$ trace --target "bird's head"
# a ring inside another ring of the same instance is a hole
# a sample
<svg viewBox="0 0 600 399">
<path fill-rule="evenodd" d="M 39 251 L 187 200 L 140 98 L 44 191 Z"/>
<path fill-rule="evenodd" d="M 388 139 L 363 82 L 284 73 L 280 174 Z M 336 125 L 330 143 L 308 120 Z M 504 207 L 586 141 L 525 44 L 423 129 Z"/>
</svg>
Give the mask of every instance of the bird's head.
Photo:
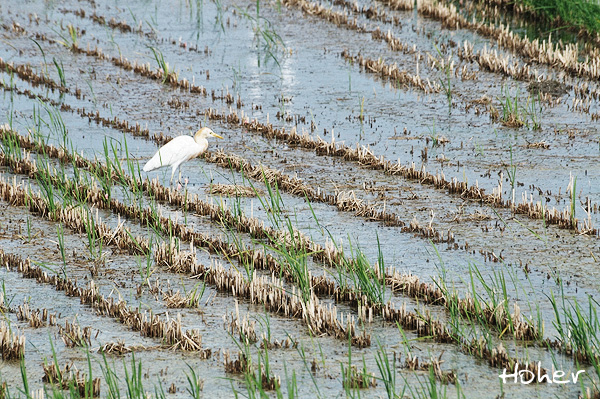
<svg viewBox="0 0 600 399">
<path fill-rule="evenodd" d="M 194 138 L 197 142 L 198 141 L 202 139 L 206 139 L 209 137 L 214 137 L 218 138 L 223 139 L 223 137 L 213 132 L 210 128 L 204 127 L 203 127 L 195 133 Z"/>
</svg>

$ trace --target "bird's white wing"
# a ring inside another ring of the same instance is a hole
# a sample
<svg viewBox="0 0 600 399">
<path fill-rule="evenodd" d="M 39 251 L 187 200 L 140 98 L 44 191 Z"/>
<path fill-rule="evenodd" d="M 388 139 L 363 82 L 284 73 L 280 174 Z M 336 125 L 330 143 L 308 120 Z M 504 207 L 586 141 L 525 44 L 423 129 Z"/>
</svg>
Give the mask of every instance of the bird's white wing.
<svg viewBox="0 0 600 399">
<path fill-rule="evenodd" d="M 159 149 L 155 155 L 145 164 L 143 170 L 147 172 L 164 166 L 171 166 L 175 164 L 179 164 L 197 156 L 201 151 L 200 147 L 191 136 L 178 136 Z"/>
</svg>

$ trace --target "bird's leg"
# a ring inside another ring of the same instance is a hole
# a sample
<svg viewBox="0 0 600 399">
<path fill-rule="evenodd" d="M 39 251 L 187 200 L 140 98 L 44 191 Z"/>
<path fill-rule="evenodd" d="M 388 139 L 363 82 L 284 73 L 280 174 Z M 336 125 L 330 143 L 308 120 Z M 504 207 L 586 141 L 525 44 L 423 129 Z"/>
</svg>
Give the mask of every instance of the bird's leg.
<svg viewBox="0 0 600 399">
<path fill-rule="evenodd" d="M 176 191 L 178 191 L 182 188 L 181 181 L 181 169 L 179 168 L 178 178 L 177 182 Z"/>
<path fill-rule="evenodd" d="M 176 171 L 172 170 L 172 172 L 170 182 L 170 186 L 172 186 L 173 182 L 174 172 Z"/>
</svg>

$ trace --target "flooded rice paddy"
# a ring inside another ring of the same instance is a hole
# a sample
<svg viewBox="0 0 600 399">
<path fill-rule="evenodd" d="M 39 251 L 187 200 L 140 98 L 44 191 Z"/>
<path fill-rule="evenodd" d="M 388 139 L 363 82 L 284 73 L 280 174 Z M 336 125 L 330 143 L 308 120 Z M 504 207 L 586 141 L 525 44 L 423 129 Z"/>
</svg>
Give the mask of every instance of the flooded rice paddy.
<svg viewBox="0 0 600 399">
<path fill-rule="evenodd" d="M 597 38 L 558 31 L 495 1 L 436 2 L 427 0 L 231 2 L 227 0 L 31 1 L 0 5 L 1 150 L 0 155 L 0 310 L 0 397 L 312 397 L 600 398 L 600 324 L 597 316 L 599 285 L 600 129 L 600 52 Z M 182 165 L 182 181 L 169 185 L 170 168 L 144 173 L 142 167 L 162 145 L 182 134 L 192 134 L 206 125 L 225 139 L 210 138 L 208 152 Z"/>
</svg>

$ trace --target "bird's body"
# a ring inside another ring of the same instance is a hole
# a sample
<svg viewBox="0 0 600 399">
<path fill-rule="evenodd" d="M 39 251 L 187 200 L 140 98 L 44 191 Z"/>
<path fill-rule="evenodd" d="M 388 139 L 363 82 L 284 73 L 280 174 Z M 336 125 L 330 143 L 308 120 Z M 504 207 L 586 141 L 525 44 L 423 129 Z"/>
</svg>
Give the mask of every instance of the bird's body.
<svg viewBox="0 0 600 399">
<path fill-rule="evenodd" d="M 160 148 L 154 156 L 144 165 L 143 169 L 146 173 L 155 169 L 168 166 L 172 166 L 171 183 L 176 170 L 180 167 L 181 164 L 202 154 L 208 147 L 207 137 L 213 137 L 222 138 L 210 129 L 205 127 L 196 132 L 194 137 L 184 135 L 176 137 Z M 181 170 L 178 175 L 181 177 Z"/>
</svg>

